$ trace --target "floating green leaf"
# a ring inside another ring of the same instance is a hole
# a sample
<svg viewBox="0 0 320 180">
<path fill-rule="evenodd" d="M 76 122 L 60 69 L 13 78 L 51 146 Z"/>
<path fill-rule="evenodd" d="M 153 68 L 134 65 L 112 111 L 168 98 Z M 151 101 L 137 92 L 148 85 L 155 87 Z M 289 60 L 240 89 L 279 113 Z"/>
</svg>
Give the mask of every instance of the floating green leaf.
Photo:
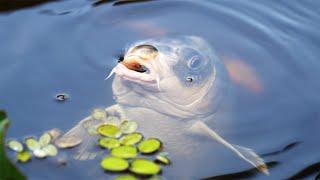
<svg viewBox="0 0 320 180">
<path fill-rule="evenodd" d="M 159 173 L 161 169 L 159 165 L 149 160 L 145 159 L 134 159 L 131 164 L 130 171 L 140 175 L 154 175 Z"/>
<path fill-rule="evenodd" d="M 58 150 L 57 149 L 54 145 L 50 144 L 48 145 L 44 147 L 43 146 L 43 151 L 49 156 L 56 156 L 58 154 Z"/>
<path fill-rule="evenodd" d="M 129 175 L 121 175 L 123 176 L 119 176 L 114 179 L 115 180 L 138 180 L 135 176 Z"/>
<path fill-rule="evenodd" d="M 97 108 L 99 109 L 94 109 L 91 116 L 93 116 L 91 117 L 97 120 L 102 120 L 106 118 L 106 111 L 103 109 L 101 109 Z"/>
<path fill-rule="evenodd" d="M 31 158 L 31 153 L 28 151 L 21 151 L 23 152 L 18 152 L 17 155 L 17 159 L 18 161 L 23 163 L 28 162 Z"/>
<path fill-rule="evenodd" d="M 136 132 L 134 133 L 123 136 L 120 140 L 121 144 L 126 145 L 134 145 L 142 140 L 143 137 L 141 133 Z"/>
<path fill-rule="evenodd" d="M 40 143 L 33 137 L 28 137 L 30 138 L 26 138 L 25 141 L 26 145 L 29 150 L 34 151 L 37 149 L 40 149 L 41 147 Z"/>
<path fill-rule="evenodd" d="M 72 135 L 64 137 L 63 137 L 55 141 L 55 145 L 60 148 L 71 148 L 76 146 L 82 143 L 82 139 L 81 138 L 76 136 L 71 136 Z"/>
<path fill-rule="evenodd" d="M 113 155 L 113 156 L 127 159 L 128 158 L 133 158 L 137 156 L 137 151 L 136 147 L 132 146 L 121 146 L 119 147 L 113 148 L 111 151 L 111 155 Z"/>
<path fill-rule="evenodd" d="M 162 143 L 161 142 L 159 139 L 154 138 L 150 138 L 148 139 L 147 139 L 143 141 L 138 145 L 138 149 L 141 153 L 148 154 L 156 152 L 160 148 Z"/>
<path fill-rule="evenodd" d="M 23 150 L 23 146 L 19 141 L 15 140 L 11 140 L 7 142 L 7 146 L 12 150 L 18 152 L 22 152 Z"/>
<path fill-rule="evenodd" d="M 40 146 L 44 147 L 45 146 L 49 144 L 51 142 L 52 138 L 50 134 L 49 133 L 45 133 L 39 138 L 39 142 Z"/>
<path fill-rule="evenodd" d="M 7 158 L 6 153 L 4 148 L 5 144 L 4 145 L 5 134 L 9 125 L 9 120 L 8 120 L 5 112 L 1 110 L 0 111 L 0 179 L 12 179 L 23 180 L 27 178 L 11 163 L 11 161 Z"/>
<path fill-rule="evenodd" d="M 46 153 L 43 149 L 37 149 L 33 151 L 34 156 L 38 158 L 44 158 L 48 155 Z"/>
<path fill-rule="evenodd" d="M 103 137 L 105 138 L 100 138 L 98 141 L 98 142 L 101 147 L 110 149 L 115 148 L 120 146 L 120 144 L 119 140 L 118 140 L 114 138 Z"/>
<path fill-rule="evenodd" d="M 119 127 L 116 126 L 111 124 L 104 124 L 100 126 L 99 126 L 97 130 L 99 134 L 100 134 L 107 137 L 117 138 L 121 136 L 121 132 L 119 128 Z"/>
<path fill-rule="evenodd" d="M 156 161 L 166 165 L 169 165 L 170 164 L 170 160 L 165 156 L 158 155 L 157 157 L 156 155 Z"/>
<path fill-rule="evenodd" d="M 95 135 L 99 134 L 97 131 L 97 127 L 95 126 L 91 126 L 90 128 L 89 126 L 87 130 L 90 135 Z"/>
<path fill-rule="evenodd" d="M 125 160 L 121 158 L 109 156 L 106 157 L 102 160 L 100 164 L 101 166 L 104 170 L 113 171 L 123 171 L 127 169 L 128 169 L 129 165 L 129 163 Z"/>
<path fill-rule="evenodd" d="M 119 126 L 121 121 L 120 120 L 118 117 L 114 116 L 108 116 L 106 119 L 107 124 L 111 124 L 115 126 Z"/>
<path fill-rule="evenodd" d="M 162 178 L 158 176 L 155 175 L 151 177 L 146 180 L 162 180 Z"/>
<path fill-rule="evenodd" d="M 61 130 L 60 130 L 56 128 L 49 130 L 48 132 L 51 137 L 52 137 L 52 141 L 55 141 L 61 134 Z"/>
<path fill-rule="evenodd" d="M 120 128 L 121 132 L 125 134 L 129 134 L 135 132 L 138 126 L 138 124 L 136 122 L 132 121 L 130 121 L 126 120 L 122 122 L 120 126 Z"/>
</svg>

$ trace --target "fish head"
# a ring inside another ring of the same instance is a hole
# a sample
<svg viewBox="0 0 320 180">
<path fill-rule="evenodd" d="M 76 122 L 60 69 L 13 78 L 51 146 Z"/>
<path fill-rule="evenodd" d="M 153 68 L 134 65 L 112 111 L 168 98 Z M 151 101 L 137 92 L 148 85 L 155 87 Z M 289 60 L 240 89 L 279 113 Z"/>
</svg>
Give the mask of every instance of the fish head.
<svg viewBox="0 0 320 180">
<path fill-rule="evenodd" d="M 177 36 L 173 37 L 157 38 L 137 42 L 129 46 L 123 57 L 112 71 L 111 74 L 115 73 L 115 78 L 113 84 L 113 92 L 117 103 L 123 106 L 134 106 L 147 108 L 163 114 L 185 119 L 191 119 L 197 116 L 206 116 L 213 113 L 220 103 L 221 95 L 225 86 L 223 85 L 224 75 L 222 64 L 209 44 L 201 38 L 194 36 Z"/>
</svg>

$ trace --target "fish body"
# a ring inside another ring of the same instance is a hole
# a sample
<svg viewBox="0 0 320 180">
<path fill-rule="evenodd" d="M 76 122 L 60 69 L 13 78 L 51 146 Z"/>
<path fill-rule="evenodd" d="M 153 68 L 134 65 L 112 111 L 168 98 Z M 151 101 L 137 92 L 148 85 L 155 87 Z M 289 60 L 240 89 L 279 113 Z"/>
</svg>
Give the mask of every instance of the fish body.
<svg viewBox="0 0 320 180">
<path fill-rule="evenodd" d="M 108 78 L 115 74 L 112 87 L 116 104 L 105 109 L 107 114 L 117 116 L 121 119 L 129 119 L 138 122 L 140 131 L 148 137 L 158 137 L 163 141 L 166 149 L 172 156 L 189 157 L 206 147 L 199 144 L 210 144 L 214 140 L 220 143 L 244 160 L 251 164 L 262 172 L 268 175 L 268 169 L 262 158 L 257 155 L 254 151 L 248 148 L 232 144 L 220 136 L 211 128 L 207 124 L 214 121 L 214 117 L 221 104 L 228 89 L 228 76 L 223 64 L 219 59 L 210 44 L 200 37 L 190 36 L 172 36 L 168 37 L 144 40 L 132 44 L 126 51 L 124 57 L 111 72 Z M 95 125 L 103 122 L 96 121 L 89 117 L 81 121 L 58 141 L 62 142 L 71 137 L 83 140 L 77 159 L 93 159 L 97 153 L 89 150 L 92 145 L 93 147 L 92 138 L 88 133 L 86 129 L 89 125 Z M 196 136 L 202 136 L 207 138 L 200 141 Z"/>
</svg>

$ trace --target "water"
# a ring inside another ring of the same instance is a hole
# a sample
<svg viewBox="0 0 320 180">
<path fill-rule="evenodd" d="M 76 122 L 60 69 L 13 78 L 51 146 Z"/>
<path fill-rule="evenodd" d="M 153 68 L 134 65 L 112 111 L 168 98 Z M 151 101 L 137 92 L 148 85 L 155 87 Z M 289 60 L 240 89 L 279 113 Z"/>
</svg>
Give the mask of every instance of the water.
<svg viewBox="0 0 320 180">
<path fill-rule="evenodd" d="M 105 77 L 117 63 L 117 58 L 130 43 L 147 38 L 175 34 L 197 35 L 207 39 L 213 46 L 229 71 L 232 105 L 221 109 L 212 127 L 230 142 L 252 148 L 270 163 L 270 178 L 276 179 L 293 178 L 314 178 L 320 171 L 320 158 L 318 142 L 320 119 L 320 99 L 318 93 L 320 89 L 319 75 L 320 69 L 319 54 L 320 34 L 318 30 L 320 26 L 320 3 L 316 1 L 228 1 L 224 0 L 210 1 L 149 1 L 137 3 L 108 3 L 76 0 L 52 2 L 21 9 L 16 6 L 9 8 L 2 5 L 0 17 L 0 63 L 0 107 L 7 110 L 12 123 L 8 137 L 23 137 L 27 135 L 39 135 L 44 131 L 56 127 L 66 131 L 97 107 L 106 107 L 114 104 L 111 88 L 111 81 L 104 81 Z M 57 166 L 55 159 L 42 160 L 19 166 L 32 179 L 87 179 L 91 177 L 102 179 L 110 177 L 99 169 L 97 161 L 80 162 L 69 160 L 67 166 Z M 215 143 L 215 148 L 209 150 L 205 156 L 214 157 L 215 161 L 211 163 L 204 162 L 191 179 L 207 178 L 251 178 L 264 179 L 269 178 L 254 170 L 246 163 L 220 145 Z M 181 171 L 171 171 L 170 166 L 164 169 L 162 176 L 169 179 L 176 179 L 189 170 Z M 64 102 L 56 102 L 54 96 L 61 92 L 70 94 L 70 99 Z M 68 156 L 71 151 L 63 151 L 62 155 Z"/>
</svg>

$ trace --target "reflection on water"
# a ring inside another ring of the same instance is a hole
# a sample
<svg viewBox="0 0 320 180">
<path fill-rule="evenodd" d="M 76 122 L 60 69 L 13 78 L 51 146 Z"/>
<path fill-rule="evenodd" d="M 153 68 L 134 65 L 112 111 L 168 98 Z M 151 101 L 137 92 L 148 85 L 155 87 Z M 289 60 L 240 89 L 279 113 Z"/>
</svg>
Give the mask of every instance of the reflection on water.
<svg viewBox="0 0 320 180">
<path fill-rule="evenodd" d="M 319 55 L 320 34 L 318 33 L 320 16 L 318 1 L 270 1 L 262 3 L 249 1 L 151 1 L 135 3 L 124 3 L 120 6 L 114 6 L 120 2 L 101 3 L 104 1 L 70 0 L 45 3 L 17 4 L 11 6 L 0 3 L 0 10 L 5 13 L 0 14 L 0 57 L 1 61 L 0 74 L 0 108 L 6 109 L 13 122 L 9 133 L 9 137 L 21 137 L 31 134 L 37 135 L 46 130 L 56 127 L 67 130 L 97 107 L 106 107 L 114 104 L 111 89 L 111 81 L 103 80 L 117 62 L 117 55 L 131 43 L 143 39 L 173 34 L 198 35 L 209 41 L 225 65 L 230 77 L 228 97 L 215 116 L 214 123 L 209 126 L 231 142 L 254 149 L 270 163 L 270 178 L 258 173 L 246 163 L 217 143 L 202 147 L 204 152 L 196 155 L 202 168 L 195 171 L 191 179 L 210 177 L 221 178 L 256 178 L 260 179 L 311 178 L 316 177 L 319 171 L 320 151 L 318 144 L 320 117 L 319 111 L 320 101 L 319 95 L 320 85 L 318 78 L 320 70 Z M 68 159 L 66 166 L 58 166 L 55 159 L 40 161 L 36 160 L 20 167 L 33 179 L 87 179 L 91 177 L 102 179 L 110 176 L 102 172 L 96 161 L 79 162 L 67 158 L 72 150 L 60 152 Z M 163 176 L 169 179 L 183 177 L 184 172 L 194 171 L 186 163 L 184 167 L 172 171 L 170 166 L 165 168 Z M 54 96 L 61 92 L 68 93 L 72 97 L 63 103 L 56 102 Z M 199 137 L 200 142 L 206 141 Z"/>
</svg>

